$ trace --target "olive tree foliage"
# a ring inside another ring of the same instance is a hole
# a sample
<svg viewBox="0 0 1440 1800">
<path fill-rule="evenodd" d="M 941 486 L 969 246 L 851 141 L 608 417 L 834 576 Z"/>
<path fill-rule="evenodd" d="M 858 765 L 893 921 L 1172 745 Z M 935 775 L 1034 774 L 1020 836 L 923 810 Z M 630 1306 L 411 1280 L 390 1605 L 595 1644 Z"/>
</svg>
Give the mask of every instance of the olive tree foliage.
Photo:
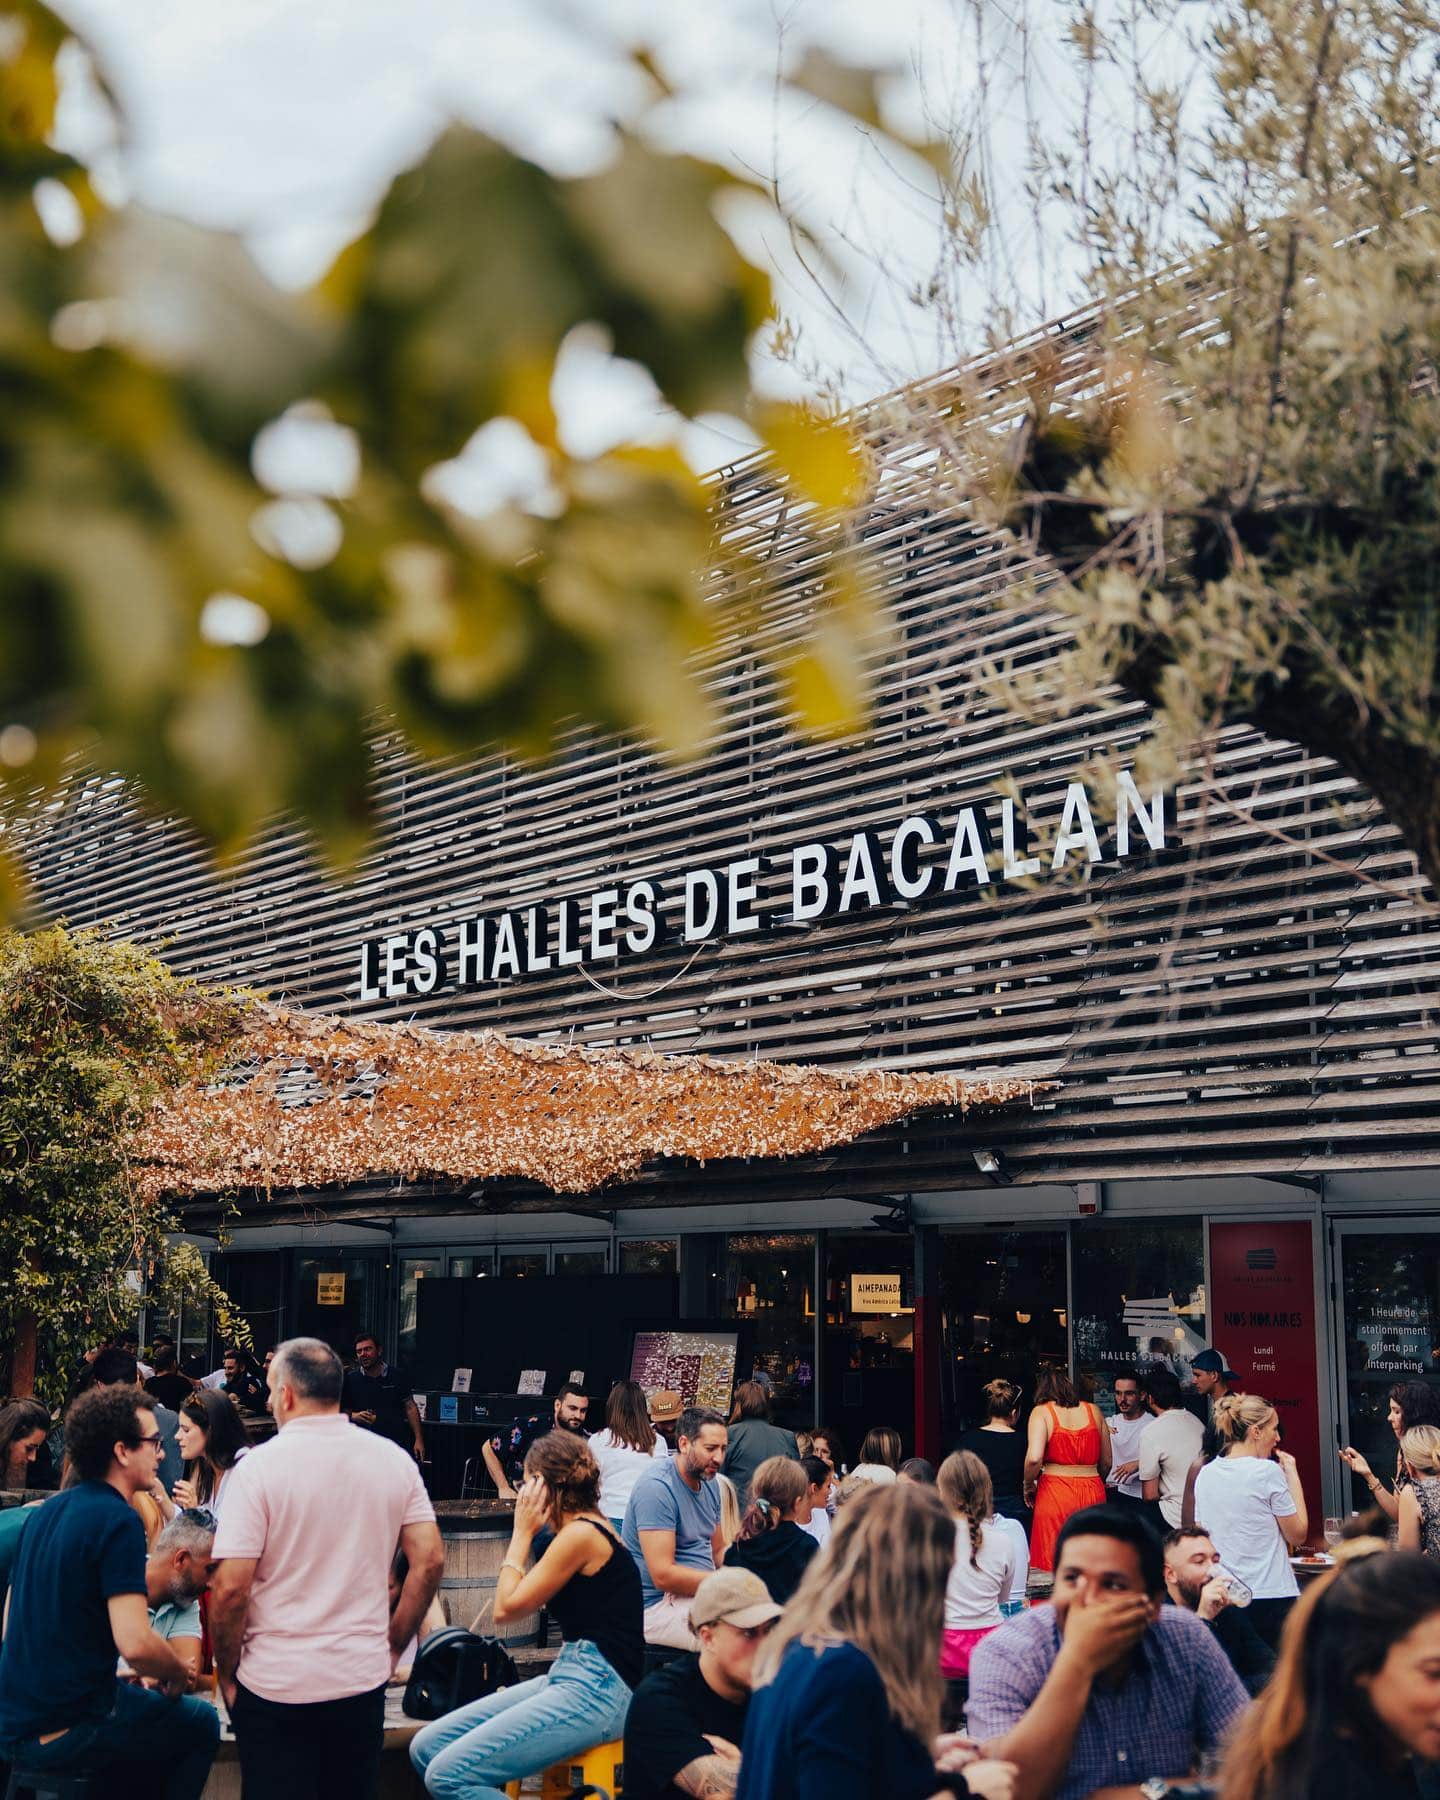
<svg viewBox="0 0 1440 1800">
<path fill-rule="evenodd" d="M 32 933 L 0 932 L 0 1357 L 0 1391 L 28 1391 L 32 1382 L 49 1401 L 61 1400 L 84 1347 L 105 1331 L 134 1323 L 142 1290 L 167 1305 L 183 1298 L 215 1305 L 225 1336 L 239 1328 L 195 1247 L 173 1239 L 180 1224 L 167 1207 L 138 1193 L 129 1177 L 129 1145 L 156 1102 L 177 1086 L 220 1069 L 235 1042 L 242 1002 L 175 977 L 163 964 L 132 945 L 56 928 Z"/>
<path fill-rule="evenodd" d="M 1026 119 L 1021 155 L 996 155 L 998 68 L 984 66 L 987 0 L 966 0 L 957 13 L 975 21 L 976 106 L 952 127 L 958 172 L 945 191 L 943 254 L 918 304 L 952 311 L 960 374 L 907 413 L 904 396 L 891 403 L 908 431 L 931 440 L 939 496 L 1008 531 L 1022 558 L 1040 557 L 1035 596 L 1071 646 L 1044 673 L 1006 667 L 994 689 L 1022 709 L 1084 708 L 1114 688 L 1154 709 L 1144 760 L 1158 776 L 1191 762 L 1221 727 L 1243 722 L 1332 758 L 1373 793 L 1435 887 L 1440 887 L 1440 119 L 1440 18 L 1430 0 L 1085 0 L 1006 9 Z M 1026 71 L 1043 35 L 1074 103 L 1046 118 L 1046 94 Z M 1050 292 L 1039 307 L 1031 276 L 1047 267 Z M 1047 310 L 1065 329 L 1034 331 Z"/>
<path fill-rule="evenodd" d="M 587 460 L 565 452 L 550 403 L 551 374 L 563 339 L 581 323 L 600 327 L 617 355 L 642 364 L 677 415 L 749 414 L 801 499 L 832 519 L 862 498 L 865 460 L 843 426 L 792 408 L 751 403 L 748 349 L 772 316 L 769 280 L 721 227 L 716 206 L 747 177 L 656 145 L 640 124 L 616 129 L 613 159 L 596 174 L 561 180 L 477 131 L 455 126 L 389 188 L 370 224 L 308 293 L 273 288 L 234 239 L 130 206 L 106 206 L 87 169 L 53 143 L 65 24 L 36 0 L 0 0 L 0 794 L 52 790 L 73 754 L 137 781 L 151 806 L 189 821 L 222 852 L 243 848 L 266 818 L 296 816 L 339 864 L 363 847 L 371 818 L 370 747 L 377 719 L 395 725 L 420 755 L 459 754 L 498 744 L 542 756 L 573 720 L 642 737 L 674 755 L 698 753 L 717 723 L 701 666 L 707 646 L 744 621 L 745 569 L 716 583 L 708 492 L 673 449 L 630 447 Z M 780 670 L 802 724 L 824 732 L 856 724 L 855 646 L 874 621 L 854 578 L 818 594 L 813 638 L 786 646 Z M 500 416 L 520 421 L 545 459 L 544 504 L 512 504 L 479 518 L 456 504 L 442 474 L 480 427 Z M 268 491 L 257 476 L 256 437 L 277 419 L 344 433 L 357 471 L 343 492 Z M 642 57 L 657 106 L 666 91 Z"/>
</svg>

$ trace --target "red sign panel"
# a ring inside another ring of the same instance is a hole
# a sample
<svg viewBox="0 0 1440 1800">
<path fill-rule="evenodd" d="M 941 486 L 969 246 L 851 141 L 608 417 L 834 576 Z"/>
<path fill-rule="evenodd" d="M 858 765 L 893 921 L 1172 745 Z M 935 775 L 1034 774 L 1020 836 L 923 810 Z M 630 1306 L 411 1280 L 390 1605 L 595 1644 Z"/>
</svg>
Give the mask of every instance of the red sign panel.
<svg viewBox="0 0 1440 1800">
<path fill-rule="evenodd" d="M 1212 1344 L 1224 1354 L 1243 1391 L 1265 1397 L 1279 1412 L 1284 1447 L 1296 1457 L 1310 1516 L 1312 1541 L 1319 1541 L 1322 1505 L 1313 1232 L 1309 1221 L 1259 1221 L 1210 1224 L 1210 1269 L 1212 1289 L 1208 1306 Z"/>
</svg>

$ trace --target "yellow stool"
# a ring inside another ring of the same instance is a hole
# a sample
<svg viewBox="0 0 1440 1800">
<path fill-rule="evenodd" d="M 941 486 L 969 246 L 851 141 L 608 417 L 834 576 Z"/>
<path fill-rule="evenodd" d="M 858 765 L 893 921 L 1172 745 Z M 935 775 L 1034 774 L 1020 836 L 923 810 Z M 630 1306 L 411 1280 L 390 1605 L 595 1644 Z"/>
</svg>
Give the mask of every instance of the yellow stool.
<svg viewBox="0 0 1440 1800">
<path fill-rule="evenodd" d="M 616 1740 L 597 1746 L 546 1769 L 542 1775 L 541 1800 L 570 1800 L 570 1796 L 587 1793 L 598 1796 L 600 1800 L 616 1800 L 623 1794 L 623 1740 Z M 523 1785 L 517 1781 L 506 1784 L 506 1794 L 518 1798 Z"/>
</svg>

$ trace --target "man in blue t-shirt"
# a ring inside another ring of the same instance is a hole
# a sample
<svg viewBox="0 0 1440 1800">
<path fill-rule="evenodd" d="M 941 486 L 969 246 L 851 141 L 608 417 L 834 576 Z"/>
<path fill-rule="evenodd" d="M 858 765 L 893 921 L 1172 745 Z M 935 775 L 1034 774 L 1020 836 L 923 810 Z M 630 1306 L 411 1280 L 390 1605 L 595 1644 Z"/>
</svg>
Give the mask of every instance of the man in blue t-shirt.
<svg viewBox="0 0 1440 1800">
<path fill-rule="evenodd" d="M 644 1605 L 644 1633 L 647 1643 L 689 1650 L 695 1646 L 689 1623 L 690 1602 L 703 1579 L 721 1564 L 724 1548 L 720 1532 L 720 1498 L 714 1482 L 724 1460 L 728 1435 L 724 1416 L 714 1409 L 693 1407 L 682 1413 L 677 1426 L 677 1449 L 668 1459 L 653 1462 L 637 1479 L 625 1515 L 622 1537 L 640 1571 Z"/>
<path fill-rule="evenodd" d="M 74 1402 L 65 1420 L 65 1443 L 75 1484 L 44 1504 L 23 1531 L 11 1579 L 8 1626 L 0 1654 L 0 1756 L 34 1771 L 100 1773 L 127 1764 L 166 1800 L 199 1800 L 219 1742 L 219 1721 L 213 1704 L 185 1696 L 188 1669 L 148 1622 L 145 1535 L 131 1499 L 155 1481 L 161 1441 L 151 1401 L 131 1385 L 93 1387 Z M 123 1657 L 135 1674 L 158 1683 L 154 1690 L 116 1678 L 117 1657 Z"/>
</svg>

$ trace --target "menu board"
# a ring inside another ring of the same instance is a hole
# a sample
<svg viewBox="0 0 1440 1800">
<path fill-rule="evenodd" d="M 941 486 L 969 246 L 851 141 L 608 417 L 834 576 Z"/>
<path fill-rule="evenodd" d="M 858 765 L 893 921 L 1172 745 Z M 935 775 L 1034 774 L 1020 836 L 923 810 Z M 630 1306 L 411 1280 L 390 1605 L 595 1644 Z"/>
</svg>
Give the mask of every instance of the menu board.
<svg viewBox="0 0 1440 1800">
<path fill-rule="evenodd" d="M 1214 1342 L 1238 1377 L 1240 1390 L 1266 1398 L 1279 1413 L 1285 1449 L 1295 1455 L 1305 1493 L 1315 1501 L 1321 1490 L 1314 1244 L 1310 1221 L 1254 1221 L 1210 1223 L 1210 1259 L 1213 1294 Z"/>
<path fill-rule="evenodd" d="M 678 1391 L 685 1406 L 710 1406 L 728 1414 L 735 1380 L 738 1333 L 720 1331 L 708 1332 L 666 1330 L 636 1332 L 629 1376 L 650 1394 L 658 1390 Z"/>
</svg>

